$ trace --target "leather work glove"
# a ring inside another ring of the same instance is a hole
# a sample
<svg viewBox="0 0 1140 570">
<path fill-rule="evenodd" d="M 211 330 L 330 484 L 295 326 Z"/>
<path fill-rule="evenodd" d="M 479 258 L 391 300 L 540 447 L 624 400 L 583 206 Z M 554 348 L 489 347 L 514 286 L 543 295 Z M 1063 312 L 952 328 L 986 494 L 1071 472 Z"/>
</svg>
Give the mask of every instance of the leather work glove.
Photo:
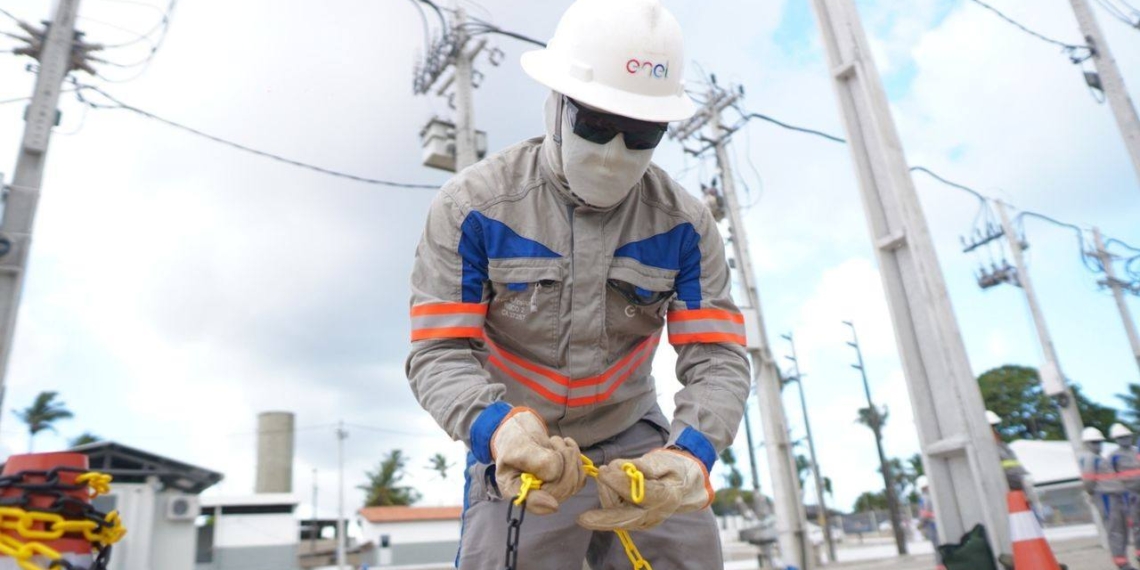
<svg viewBox="0 0 1140 570">
<path fill-rule="evenodd" d="M 707 471 L 702 462 L 686 451 L 675 449 L 656 449 L 635 460 L 619 459 L 599 468 L 598 487 L 602 508 L 584 512 L 576 519 L 579 525 L 591 530 L 608 531 L 619 529 L 631 531 L 650 529 L 673 515 L 698 510 L 710 504 L 714 497 Z M 644 475 L 644 497 L 640 504 L 635 504 L 632 496 L 631 477 L 623 469 L 624 463 L 632 463 Z"/>
<path fill-rule="evenodd" d="M 524 407 L 515 407 L 502 421 L 491 438 L 491 450 L 496 466 L 496 481 L 503 498 L 511 500 L 520 492 L 522 473 L 530 473 L 542 481 L 541 489 L 531 489 L 526 500 L 526 509 L 536 514 L 549 514 L 557 511 L 560 503 L 577 493 L 585 484 L 586 474 L 581 463 L 579 446 L 572 439 L 548 435 L 544 421 L 534 410 Z"/>
</svg>

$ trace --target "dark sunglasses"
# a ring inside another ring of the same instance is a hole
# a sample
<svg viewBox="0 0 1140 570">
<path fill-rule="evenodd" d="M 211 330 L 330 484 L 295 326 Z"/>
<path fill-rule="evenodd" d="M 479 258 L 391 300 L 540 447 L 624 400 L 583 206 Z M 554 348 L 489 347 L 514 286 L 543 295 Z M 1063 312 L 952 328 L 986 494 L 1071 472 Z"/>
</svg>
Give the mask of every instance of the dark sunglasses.
<svg viewBox="0 0 1140 570">
<path fill-rule="evenodd" d="M 628 150 L 645 150 L 657 148 L 669 126 L 665 123 L 647 122 L 593 110 L 583 107 L 568 97 L 565 98 L 567 116 L 575 134 L 584 139 L 597 144 L 607 144 L 619 134 L 623 135 L 624 143 Z"/>
</svg>

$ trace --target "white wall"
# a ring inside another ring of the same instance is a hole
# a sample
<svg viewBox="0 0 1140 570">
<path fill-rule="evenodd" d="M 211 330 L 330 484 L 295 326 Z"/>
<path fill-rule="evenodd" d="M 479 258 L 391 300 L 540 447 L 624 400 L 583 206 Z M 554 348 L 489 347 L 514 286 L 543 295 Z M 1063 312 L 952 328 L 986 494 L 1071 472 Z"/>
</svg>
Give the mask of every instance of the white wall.
<svg viewBox="0 0 1140 570">
<path fill-rule="evenodd" d="M 193 521 L 167 521 L 164 513 L 167 499 L 184 494 L 174 491 L 157 492 L 158 482 L 141 484 L 115 483 L 109 496 L 115 496 L 116 507 L 128 534 L 113 548 L 109 570 L 193 570 L 196 534 Z"/>
<path fill-rule="evenodd" d="M 299 523 L 292 513 L 280 514 L 222 514 L 215 517 L 214 548 L 224 548 L 289 545 L 299 543 Z"/>
<path fill-rule="evenodd" d="M 420 521 L 379 523 L 363 522 L 364 540 L 373 542 L 379 546 L 381 535 L 388 535 L 392 545 L 431 542 L 459 541 L 460 535 L 460 519 L 437 521 Z"/>
</svg>

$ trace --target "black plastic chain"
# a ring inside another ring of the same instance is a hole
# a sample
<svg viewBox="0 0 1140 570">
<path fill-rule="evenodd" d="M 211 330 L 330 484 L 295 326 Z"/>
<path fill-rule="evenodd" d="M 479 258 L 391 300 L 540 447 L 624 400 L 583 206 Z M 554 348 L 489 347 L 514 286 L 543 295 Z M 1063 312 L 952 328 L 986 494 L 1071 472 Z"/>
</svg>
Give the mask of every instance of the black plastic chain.
<svg viewBox="0 0 1140 570">
<path fill-rule="evenodd" d="M 84 474 L 90 470 L 71 467 L 57 467 L 47 471 L 28 470 L 0 477 L 0 490 L 15 489 L 22 491 L 18 496 L 0 498 L 0 507 L 17 507 L 26 511 L 52 513 L 74 520 L 89 520 L 97 525 L 95 532 L 102 532 L 107 525 L 106 514 L 99 511 L 88 503 L 67 494 L 68 492 L 85 491 L 89 487 L 85 484 L 65 484 L 60 477 L 64 473 Z M 53 561 L 49 567 L 53 570 L 106 570 L 109 565 L 111 545 L 95 543 L 91 547 L 98 553 L 90 566 L 80 566 L 65 560 Z M 32 496 L 49 497 L 54 500 L 47 507 L 31 506 Z M 39 482 L 27 482 L 30 477 L 44 479 Z"/>
<path fill-rule="evenodd" d="M 517 511 L 517 519 L 515 515 L 515 505 L 517 497 L 508 500 L 507 523 L 508 521 L 505 570 L 516 570 L 519 551 L 519 542 L 521 526 L 525 517 L 526 507 L 525 500 L 519 507 Z"/>
</svg>

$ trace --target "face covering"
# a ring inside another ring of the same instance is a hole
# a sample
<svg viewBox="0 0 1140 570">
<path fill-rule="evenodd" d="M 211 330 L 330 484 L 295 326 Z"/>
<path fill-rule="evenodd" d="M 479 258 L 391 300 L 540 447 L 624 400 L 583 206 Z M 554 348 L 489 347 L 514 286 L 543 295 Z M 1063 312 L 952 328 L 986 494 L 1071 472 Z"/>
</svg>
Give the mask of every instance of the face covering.
<svg viewBox="0 0 1140 570">
<path fill-rule="evenodd" d="M 609 209 L 624 200 L 648 169 L 654 149 L 632 150 L 626 148 L 623 136 L 618 136 L 604 145 L 590 142 L 575 134 L 565 112 L 561 94 L 552 93 L 546 104 L 546 121 L 548 136 L 555 144 L 550 158 L 556 172 L 560 169 L 572 195 L 585 205 L 598 209 Z"/>
</svg>

